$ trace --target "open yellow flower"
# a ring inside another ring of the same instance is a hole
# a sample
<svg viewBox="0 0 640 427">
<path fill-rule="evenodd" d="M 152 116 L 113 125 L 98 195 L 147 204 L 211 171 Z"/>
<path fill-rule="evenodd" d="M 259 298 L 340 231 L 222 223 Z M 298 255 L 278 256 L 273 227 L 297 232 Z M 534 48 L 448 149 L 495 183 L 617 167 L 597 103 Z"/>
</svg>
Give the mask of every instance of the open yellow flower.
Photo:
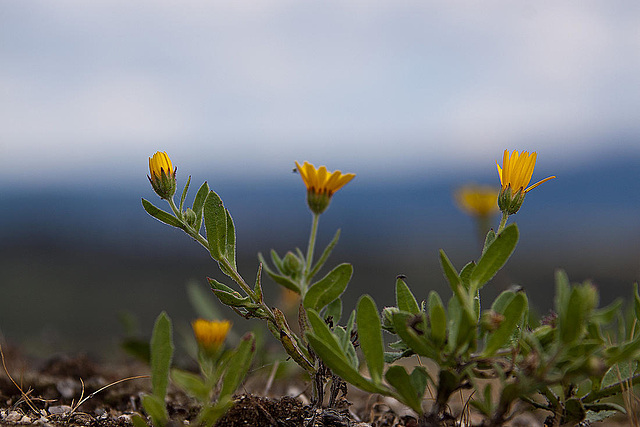
<svg viewBox="0 0 640 427">
<path fill-rule="evenodd" d="M 176 186 L 176 169 L 174 169 L 170 159 L 166 152 L 156 152 L 153 156 L 149 158 L 149 167 L 150 175 L 148 178 L 155 192 L 163 199 L 169 199 L 175 194 Z"/>
<path fill-rule="evenodd" d="M 455 197 L 458 207 L 463 211 L 472 216 L 479 217 L 488 217 L 498 212 L 498 206 L 497 202 L 499 193 L 493 186 L 488 186 L 473 184 L 469 184 L 463 186 L 456 191 Z"/>
<path fill-rule="evenodd" d="M 205 351 L 209 353 L 214 353 L 222 346 L 231 327 L 231 322 L 226 320 L 222 321 L 209 321 L 201 318 L 192 322 L 192 327 L 197 341 L 200 347 Z"/>
<path fill-rule="evenodd" d="M 345 174 L 338 170 L 330 173 L 324 165 L 319 168 L 305 161 L 302 166 L 296 161 L 295 163 L 298 171 L 307 189 L 307 201 L 310 208 L 314 213 L 319 214 L 325 211 L 330 202 L 332 195 L 353 179 L 356 175 L 351 173 Z"/>
<path fill-rule="evenodd" d="M 501 211 L 507 214 L 515 214 L 519 209 L 527 192 L 535 188 L 544 182 L 556 177 L 554 176 L 548 177 L 528 187 L 532 177 L 535 166 L 537 155 L 536 151 L 530 154 L 526 151 L 520 153 L 515 149 L 510 155 L 508 150 L 504 150 L 502 167 L 496 162 L 501 184 L 501 189 L 498 202 Z"/>
</svg>

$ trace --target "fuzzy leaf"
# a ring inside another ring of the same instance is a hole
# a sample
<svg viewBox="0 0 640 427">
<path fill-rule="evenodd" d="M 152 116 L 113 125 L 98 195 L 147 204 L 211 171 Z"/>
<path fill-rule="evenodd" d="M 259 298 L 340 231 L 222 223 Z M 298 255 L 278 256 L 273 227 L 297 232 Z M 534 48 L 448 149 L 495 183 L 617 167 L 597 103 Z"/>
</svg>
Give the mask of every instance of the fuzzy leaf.
<svg viewBox="0 0 640 427">
<path fill-rule="evenodd" d="M 164 403 L 169 380 L 169 371 L 174 349 L 172 338 L 172 326 L 171 321 L 164 311 L 158 317 L 155 323 L 150 344 L 151 358 L 151 378 L 153 394 Z"/>
<path fill-rule="evenodd" d="M 360 298 L 357 308 L 357 322 L 359 342 L 368 367 L 369 373 L 373 382 L 380 383 L 382 379 L 382 374 L 384 366 L 384 349 L 381 323 L 377 308 L 372 298 L 368 295 L 365 295 Z"/>
<path fill-rule="evenodd" d="M 519 232 L 516 224 L 511 224 L 504 229 L 494 240 L 488 248 L 484 251 L 472 273 L 470 279 L 470 287 L 474 290 L 478 290 L 494 277 L 497 272 L 502 268 L 513 252 L 517 244 L 519 236 Z"/>
<path fill-rule="evenodd" d="M 204 216 L 206 232 L 209 245 L 209 250 L 212 258 L 218 261 L 225 257 L 227 248 L 227 212 L 220 197 L 214 191 L 210 191 L 205 201 L 204 208 Z"/>
<path fill-rule="evenodd" d="M 343 263 L 335 268 L 319 281 L 314 284 L 308 289 L 303 302 L 303 306 L 308 309 L 320 310 L 337 298 L 344 292 L 353 273 L 353 267 L 349 264 Z"/>
<path fill-rule="evenodd" d="M 177 228 L 183 229 L 184 225 L 174 216 L 156 207 L 148 201 L 142 197 L 142 203 L 143 207 L 148 214 L 160 221 L 168 225 L 173 226 Z"/>
<path fill-rule="evenodd" d="M 153 426 L 162 427 L 167 424 L 169 419 L 167 410 L 165 406 L 164 399 L 152 394 L 147 394 L 142 397 L 142 404 L 145 410 L 152 420 Z"/>
<path fill-rule="evenodd" d="M 251 365 L 255 351 L 255 338 L 253 333 L 247 333 L 242 339 L 235 350 L 232 358 L 232 363 L 229 363 L 223 379 L 220 394 L 220 398 L 228 397 L 232 396 L 240 384 L 244 379 Z"/>
<path fill-rule="evenodd" d="M 187 193 L 190 185 L 191 177 L 192 176 L 189 176 L 186 183 L 182 193 L 179 205 L 179 209 L 182 213 L 184 206 L 184 202 L 186 198 Z"/>
<path fill-rule="evenodd" d="M 486 347 L 484 351 L 485 356 L 492 356 L 498 350 L 508 345 L 511 337 L 515 329 L 522 320 L 527 304 L 527 299 L 523 293 L 517 293 L 511 300 L 505 308 L 503 313 L 504 319 L 495 331 L 489 334 Z"/>
<path fill-rule="evenodd" d="M 346 358 L 344 354 L 333 345 L 326 342 L 313 332 L 309 332 L 305 335 L 314 351 L 333 372 L 352 385 L 364 391 L 389 395 L 389 390 L 384 386 L 373 382 L 367 379 L 360 374 L 357 369 L 352 366 Z"/>
<path fill-rule="evenodd" d="M 439 347 L 445 342 L 446 336 L 446 331 L 447 323 L 445 310 L 442 302 L 439 296 L 435 291 L 431 291 L 428 300 L 428 312 L 431 325 L 431 337 L 435 345 Z"/>
<path fill-rule="evenodd" d="M 406 283 L 401 278 L 397 278 L 396 283 L 396 305 L 401 311 L 405 311 L 414 314 L 420 313 L 420 308 L 414 296 Z"/>
<path fill-rule="evenodd" d="M 195 196 L 194 201 L 192 206 L 192 210 L 196 213 L 196 222 L 194 228 L 197 231 L 199 231 L 202 225 L 203 211 L 204 204 L 209 191 L 209 187 L 207 182 L 205 181 L 199 189 Z"/>
<path fill-rule="evenodd" d="M 423 411 L 421 406 L 424 390 L 418 390 L 407 373 L 404 367 L 398 365 L 390 366 L 385 374 L 385 378 L 390 385 L 395 388 L 399 396 L 403 402 L 417 413 L 422 415 Z M 424 384 L 426 388 L 426 380 Z"/>
<path fill-rule="evenodd" d="M 210 388 L 206 385 L 200 376 L 189 372 L 177 369 L 173 369 L 171 373 L 172 381 L 179 387 L 195 398 L 201 403 L 206 403 L 209 399 Z"/>
</svg>

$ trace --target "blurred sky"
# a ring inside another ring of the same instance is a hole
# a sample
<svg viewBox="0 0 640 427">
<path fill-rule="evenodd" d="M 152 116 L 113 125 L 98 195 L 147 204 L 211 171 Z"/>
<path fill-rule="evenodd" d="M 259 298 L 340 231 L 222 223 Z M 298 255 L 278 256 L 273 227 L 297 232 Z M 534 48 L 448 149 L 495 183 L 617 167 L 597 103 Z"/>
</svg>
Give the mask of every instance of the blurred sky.
<svg viewBox="0 0 640 427">
<path fill-rule="evenodd" d="M 380 181 L 419 174 L 426 177 L 494 167 L 504 148 L 538 151 L 539 169 L 579 167 L 602 158 L 640 156 L 640 1 L 524 2 L 494 1 L 213 1 L 35 1 L 2 1 L 0 17 L 0 178 L 5 183 L 30 186 L 63 184 L 80 180 L 139 180 L 147 171 L 147 157 L 157 150 L 166 150 L 183 173 L 198 170 L 244 178 L 275 176 L 291 170 L 294 160 L 306 160 Z"/>
</svg>

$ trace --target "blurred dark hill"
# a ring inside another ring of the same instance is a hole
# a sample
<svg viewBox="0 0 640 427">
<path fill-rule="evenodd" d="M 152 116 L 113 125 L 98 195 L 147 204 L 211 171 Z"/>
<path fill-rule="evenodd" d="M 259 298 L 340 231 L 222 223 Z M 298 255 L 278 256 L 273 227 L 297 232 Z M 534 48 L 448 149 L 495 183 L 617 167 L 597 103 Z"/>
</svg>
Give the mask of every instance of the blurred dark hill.
<svg viewBox="0 0 640 427">
<path fill-rule="evenodd" d="M 144 333 L 149 334 L 154 317 L 163 309 L 183 325 L 195 315 L 186 295 L 185 284 L 194 279 L 204 287 L 206 275 L 228 282 L 204 249 L 180 232 L 154 220 L 145 213 L 140 202 L 141 195 L 163 209 L 168 209 L 142 180 L 128 188 L 3 189 L 0 210 L 0 331 L 7 340 L 39 353 L 76 350 L 101 351 L 114 349 L 121 335 L 117 315 L 127 311 L 138 316 Z M 520 244 L 506 268 L 484 289 L 487 300 L 514 282 L 524 286 L 539 311 L 547 311 L 552 305 L 554 269 L 565 268 L 573 281 L 593 280 L 600 288 L 603 305 L 618 297 L 628 297 L 640 274 L 640 159 L 625 159 L 603 164 L 593 164 L 578 170 L 552 171 L 559 177 L 530 192 L 521 211 L 509 220 L 517 222 L 521 232 Z M 453 179 L 427 182 L 417 178 L 370 184 L 356 180 L 336 194 L 329 210 L 320 219 L 319 247 L 328 243 L 337 228 L 342 228 L 341 240 L 328 265 L 352 261 L 356 272 L 346 294 L 346 307 L 351 309 L 362 292 L 373 294 L 380 307 L 394 303 L 394 281 L 397 274 L 405 274 L 416 295 L 424 299 L 432 288 L 448 299 L 448 290 L 439 268 L 437 250 L 443 248 L 458 268 L 479 255 L 479 245 L 473 221 L 455 207 L 451 191 L 468 181 Z M 305 190 L 298 176 L 288 176 L 281 182 L 220 182 L 214 186 L 233 215 L 236 224 L 240 271 L 249 282 L 254 279 L 257 252 L 267 253 L 273 247 L 281 254 L 298 246 L 305 249 L 311 220 L 304 201 Z M 245 322 L 228 309 L 220 308 L 240 329 L 258 326 L 258 321 Z M 275 304 L 281 289 L 265 278 L 266 299 Z M 497 183 L 496 175 L 472 177 L 482 183 Z M 538 179 L 546 177 L 545 171 L 535 171 Z M 189 203 L 200 182 L 194 182 Z"/>
</svg>

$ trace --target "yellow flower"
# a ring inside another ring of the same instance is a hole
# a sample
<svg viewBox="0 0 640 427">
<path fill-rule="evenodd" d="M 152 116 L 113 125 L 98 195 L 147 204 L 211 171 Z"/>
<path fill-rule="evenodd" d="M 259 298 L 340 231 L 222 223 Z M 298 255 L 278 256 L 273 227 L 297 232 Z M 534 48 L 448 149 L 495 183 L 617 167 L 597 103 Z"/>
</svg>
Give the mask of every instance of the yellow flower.
<svg viewBox="0 0 640 427">
<path fill-rule="evenodd" d="M 175 194 L 176 186 L 176 169 L 174 169 L 171 161 L 166 152 L 156 152 L 153 156 L 149 158 L 149 167 L 150 175 L 148 178 L 155 192 L 163 199 L 169 199 Z"/>
<path fill-rule="evenodd" d="M 488 217 L 498 212 L 498 206 L 497 202 L 499 193 L 493 186 L 483 186 L 475 184 L 468 184 L 458 189 L 455 196 L 459 208 L 470 215 L 480 217 Z"/>
<path fill-rule="evenodd" d="M 302 166 L 296 161 L 297 170 L 302 178 L 307 188 L 307 201 L 310 208 L 314 213 L 319 214 L 325 211 L 329 204 L 333 194 L 353 179 L 356 175 L 351 173 L 345 174 L 338 170 L 330 173 L 324 165 L 316 169 L 313 165 L 305 161 Z"/>
<path fill-rule="evenodd" d="M 231 327 L 231 323 L 227 320 L 221 321 L 209 321 L 201 318 L 192 322 L 192 327 L 197 341 L 200 347 L 205 351 L 209 353 L 214 353 L 222 346 Z"/>
<path fill-rule="evenodd" d="M 556 177 L 551 176 L 540 181 L 528 187 L 532 177 L 536 161 L 537 153 L 535 152 L 530 154 L 526 151 L 520 153 L 515 149 L 510 155 L 508 150 L 504 150 L 502 167 L 496 162 L 501 184 L 501 189 L 498 202 L 501 211 L 507 214 L 515 214 L 522 204 L 525 194 L 542 183 Z"/>
</svg>

